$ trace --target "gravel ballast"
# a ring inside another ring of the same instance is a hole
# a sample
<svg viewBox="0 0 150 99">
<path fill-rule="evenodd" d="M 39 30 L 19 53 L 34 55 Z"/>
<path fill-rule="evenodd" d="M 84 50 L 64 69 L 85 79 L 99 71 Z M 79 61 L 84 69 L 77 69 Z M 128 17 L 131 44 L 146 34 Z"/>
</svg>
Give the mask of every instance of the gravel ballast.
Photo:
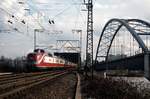
<svg viewBox="0 0 150 99">
<path fill-rule="evenodd" d="M 70 73 L 72 74 L 68 74 L 58 78 L 56 78 L 51 81 L 47 82 L 44 84 L 37 86 L 39 87 L 35 86 L 37 87 L 31 89 L 26 92 L 25 93 L 25 94 L 21 96 L 20 95 L 18 99 L 74 99 L 76 88 L 77 78 L 75 73 Z"/>
</svg>

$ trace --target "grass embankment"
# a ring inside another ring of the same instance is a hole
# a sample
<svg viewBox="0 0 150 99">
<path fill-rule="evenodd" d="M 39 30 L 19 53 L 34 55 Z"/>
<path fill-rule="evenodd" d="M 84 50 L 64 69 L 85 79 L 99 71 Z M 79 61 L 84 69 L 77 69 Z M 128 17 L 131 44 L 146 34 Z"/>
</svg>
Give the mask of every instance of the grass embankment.
<svg viewBox="0 0 150 99">
<path fill-rule="evenodd" d="M 130 86 L 132 85 L 128 83 L 123 80 L 120 80 L 122 79 L 116 81 L 116 80 L 109 78 L 96 78 L 95 76 L 93 80 L 90 79 L 86 79 L 86 81 L 83 77 L 81 84 L 82 82 L 82 87 L 83 99 L 86 99 L 90 97 L 90 98 L 95 99 L 150 99 L 150 92 L 148 89 L 147 91 L 145 90 L 139 92 L 137 88 L 137 87 Z"/>
</svg>

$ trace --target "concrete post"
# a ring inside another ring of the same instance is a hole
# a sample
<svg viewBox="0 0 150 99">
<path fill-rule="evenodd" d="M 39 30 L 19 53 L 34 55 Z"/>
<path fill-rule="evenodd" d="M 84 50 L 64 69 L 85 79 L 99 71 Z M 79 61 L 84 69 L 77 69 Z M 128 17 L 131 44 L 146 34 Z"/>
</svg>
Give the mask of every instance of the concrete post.
<svg viewBox="0 0 150 99">
<path fill-rule="evenodd" d="M 150 66 L 149 57 L 149 53 L 145 53 L 144 56 L 144 76 L 148 79 L 150 80 Z"/>
</svg>

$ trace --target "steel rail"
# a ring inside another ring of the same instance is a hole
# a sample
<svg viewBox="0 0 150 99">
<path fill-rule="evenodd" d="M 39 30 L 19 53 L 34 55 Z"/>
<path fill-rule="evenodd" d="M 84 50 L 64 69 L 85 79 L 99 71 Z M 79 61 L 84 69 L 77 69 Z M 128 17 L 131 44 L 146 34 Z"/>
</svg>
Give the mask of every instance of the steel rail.
<svg viewBox="0 0 150 99">
<path fill-rule="evenodd" d="M 0 86 L 0 98 L 8 98 L 13 95 L 14 95 L 24 92 L 23 90 L 25 90 L 34 86 L 37 85 L 41 84 L 52 79 L 65 74 L 69 72 L 66 71 L 61 71 L 57 72 L 49 73 L 46 74 L 35 76 L 23 78 L 16 79 L 16 82 L 14 79 L 14 82 L 5 83 L 1 85 Z"/>
</svg>

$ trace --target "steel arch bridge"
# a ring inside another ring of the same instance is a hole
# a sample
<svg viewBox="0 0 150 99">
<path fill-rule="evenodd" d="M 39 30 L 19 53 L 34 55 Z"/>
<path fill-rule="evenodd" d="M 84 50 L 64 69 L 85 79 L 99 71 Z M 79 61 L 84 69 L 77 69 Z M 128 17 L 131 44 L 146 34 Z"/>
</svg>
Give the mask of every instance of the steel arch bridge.
<svg viewBox="0 0 150 99">
<path fill-rule="evenodd" d="M 123 27 L 125 27 L 128 32 L 129 30 L 129 32 L 137 42 L 140 48 L 142 48 L 142 52 L 145 54 L 144 59 L 144 64 L 145 72 L 149 74 L 145 74 L 148 75 L 150 75 L 149 62 L 149 49 L 148 49 L 146 44 L 144 42 L 140 36 L 143 35 L 150 35 L 150 23 L 147 22 L 139 19 L 112 19 L 108 21 L 104 27 L 101 34 L 98 44 L 96 54 L 95 60 L 95 64 L 97 64 L 97 62 L 99 62 L 103 60 L 103 61 L 107 62 L 108 59 L 108 55 L 113 41 L 116 35 L 121 29 Z"/>
</svg>

